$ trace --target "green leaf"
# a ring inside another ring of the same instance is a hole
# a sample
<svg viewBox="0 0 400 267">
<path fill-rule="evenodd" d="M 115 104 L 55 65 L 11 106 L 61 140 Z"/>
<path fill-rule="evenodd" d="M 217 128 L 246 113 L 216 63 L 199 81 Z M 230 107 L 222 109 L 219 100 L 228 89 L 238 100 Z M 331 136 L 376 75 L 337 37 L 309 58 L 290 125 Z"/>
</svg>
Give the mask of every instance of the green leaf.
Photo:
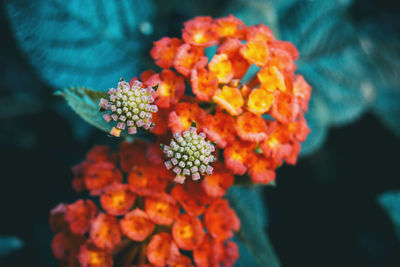
<svg viewBox="0 0 400 267">
<path fill-rule="evenodd" d="M 238 266 L 258 266 L 262 267 L 266 266 L 271 267 L 279 267 L 280 265 L 279 259 L 276 255 L 265 230 L 267 222 L 266 210 L 262 195 L 262 187 L 239 187 L 235 186 L 230 188 L 227 194 L 230 204 L 239 216 L 241 223 L 241 228 L 237 236 L 241 256 L 236 264 Z"/>
<path fill-rule="evenodd" d="M 103 118 L 99 108 L 98 104 L 101 98 L 107 98 L 108 94 L 105 92 L 101 92 L 92 90 L 85 87 L 70 87 L 60 91 L 54 93 L 63 97 L 67 102 L 70 107 L 83 119 L 90 124 L 96 127 L 101 130 L 108 132 L 110 131 L 112 126 L 106 122 Z"/>
<path fill-rule="evenodd" d="M 16 237 L 10 236 L 12 237 L 0 236 L 0 257 L 3 257 L 9 254 L 22 248 L 24 244 L 22 240 Z"/>
<path fill-rule="evenodd" d="M 400 241 L 400 191 L 388 191 L 378 196 L 378 200 L 379 204 L 383 207 L 390 217 L 393 223 L 398 238 Z"/>
</svg>

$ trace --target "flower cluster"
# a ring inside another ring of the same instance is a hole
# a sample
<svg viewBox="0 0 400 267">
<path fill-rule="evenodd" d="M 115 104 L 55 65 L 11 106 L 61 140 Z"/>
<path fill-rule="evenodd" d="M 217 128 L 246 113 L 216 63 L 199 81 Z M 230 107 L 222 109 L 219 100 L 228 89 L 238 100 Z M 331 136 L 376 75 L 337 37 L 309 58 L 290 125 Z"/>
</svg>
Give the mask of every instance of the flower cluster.
<svg viewBox="0 0 400 267">
<path fill-rule="evenodd" d="M 173 169 L 177 176 L 175 177 L 174 181 L 183 184 L 187 174 L 188 175 L 192 175 L 193 180 L 200 180 L 200 172 L 202 175 L 206 174 L 211 175 L 214 169 L 208 164 L 215 161 L 215 157 L 211 154 L 214 152 L 214 145 L 205 140 L 206 136 L 204 133 L 197 134 L 196 124 L 194 121 L 188 131 L 184 131 L 182 135 L 176 131 L 173 136 L 175 140 L 172 140 L 170 146 L 162 145 L 163 151 L 170 160 L 166 161 L 165 165 L 167 169 Z"/>
<path fill-rule="evenodd" d="M 137 142 L 131 144 L 125 142 L 120 145 L 118 153 L 111 153 L 108 146 L 95 146 L 87 155 L 85 160 L 74 168 L 73 188 L 79 192 L 86 190 L 92 195 L 99 196 L 99 206 L 89 199 L 85 200 L 81 199 L 71 204 L 60 203 L 50 212 L 50 226 L 56 233 L 52 242 L 52 249 L 55 257 L 60 260 L 63 266 L 131 266 L 135 263 L 141 266 L 232 266 L 238 257 L 238 249 L 236 244 L 229 240 L 240 227 L 240 221 L 223 196 L 233 182 L 233 178 L 222 164 L 217 164 L 213 174 L 205 176 L 201 183 L 189 181 L 182 185 L 172 182 L 170 172 L 165 169 L 164 164 L 154 162 L 160 155 L 154 155 L 155 150 L 149 144 Z"/>
<path fill-rule="evenodd" d="M 153 94 L 154 96 L 155 91 L 152 87 L 142 88 L 142 82 L 136 81 L 131 85 L 128 83 L 121 79 L 116 89 L 112 88 L 108 90 L 109 100 L 102 98 L 99 104 L 101 111 L 109 111 L 112 113 L 106 113 L 102 116 L 106 122 L 115 121 L 117 122 L 117 126 L 111 129 L 110 134 L 116 136 L 120 136 L 121 131 L 128 127 L 128 133 L 132 135 L 137 132 L 137 127 L 142 127 L 147 130 L 154 125 L 151 123 L 152 113 L 156 113 L 158 109 L 156 105 L 151 105 L 154 101 Z"/>
<path fill-rule="evenodd" d="M 152 86 L 159 84 L 159 88 L 155 95 L 155 102 L 159 108 L 152 121 L 157 125 L 150 130 L 162 140 L 171 133 L 179 134 L 188 130 L 192 121 L 196 121 L 199 130 L 205 133 L 208 139 L 217 143 L 218 148 L 223 150 L 221 160 L 229 171 L 236 175 L 248 174 L 253 182 L 267 184 L 275 179 L 275 169 L 284 163 L 295 164 L 300 150 L 300 143 L 304 141 L 309 132 L 304 115 L 307 110 L 311 92 L 311 88 L 301 75 L 295 75 L 296 66 L 294 62 L 298 57 L 298 51 L 290 42 L 275 40 L 271 29 L 264 25 L 247 26 L 233 15 L 215 20 L 210 17 L 197 17 L 185 23 L 181 39 L 165 37 L 155 42 L 150 54 L 157 65 L 163 69 L 159 74 L 149 69 L 139 76 L 145 85 Z M 185 94 L 185 82 L 191 85 L 191 93 Z M 205 56 L 213 49 L 217 51 L 211 58 Z M 167 167 L 172 167 L 168 160 Z M 177 172 L 183 169 L 175 168 Z"/>
</svg>

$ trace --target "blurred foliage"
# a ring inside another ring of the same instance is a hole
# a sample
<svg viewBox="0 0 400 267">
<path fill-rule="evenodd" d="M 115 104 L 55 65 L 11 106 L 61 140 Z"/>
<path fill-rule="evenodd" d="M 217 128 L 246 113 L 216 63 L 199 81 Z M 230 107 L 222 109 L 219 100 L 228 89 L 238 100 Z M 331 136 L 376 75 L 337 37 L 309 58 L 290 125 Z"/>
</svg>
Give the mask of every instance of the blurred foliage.
<svg viewBox="0 0 400 267">
<path fill-rule="evenodd" d="M 389 216 L 393 223 L 394 228 L 397 235 L 397 237 L 400 241 L 400 191 L 389 191 L 382 194 L 378 197 L 378 201 L 379 203 L 385 210 Z"/>
<path fill-rule="evenodd" d="M 236 234 L 235 239 L 239 246 L 239 252 L 240 256 L 235 266 L 265 266 L 276 267 L 280 266 L 280 263 L 265 231 L 267 224 L 267 218 L 266 209 L 262 193 L 262 187 L 256 186 L 251 186 L 247 187 L 241 186 L 235 186 L 230 188 L 227 194 L 230 204 L 234 208 L 240 219 L 241 223 L 241 230 Z"/>
<path fill-rule="evenodd" d="M 0 257 L 3 257 L 13 252 L 22 248 L 24 244 L 23 245 L 23 241 L 16 237 L 10 237 L 0 236 Z"/>
</svg>

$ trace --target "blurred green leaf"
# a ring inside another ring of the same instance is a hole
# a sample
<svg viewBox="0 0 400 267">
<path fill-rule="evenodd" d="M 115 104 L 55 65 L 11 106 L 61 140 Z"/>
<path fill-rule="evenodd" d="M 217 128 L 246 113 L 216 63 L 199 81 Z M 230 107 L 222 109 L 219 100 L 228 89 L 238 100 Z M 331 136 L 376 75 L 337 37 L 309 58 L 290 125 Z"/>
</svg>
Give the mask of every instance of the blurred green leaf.
<svg viewBox="0 0 400 267">
<path fill-rule="evenodd" d="M 240 256 L 235 266 L 261 266 L 276 267 L 281 266 L 265 230 L 267 219 L 266 209 L 262 195 L 262 187 L 241 187 L 235 186 L 230 188 L 227 194 L 230 204 L 239 216 L 241 223 L 241 228 L 239 232 L 236 236 L 236 239 L 239 245 Z"/>
<path fill-rule="evenodd" d="M 96 127 L 101 130 L 108 132 L 111 130 L 111 126 L 104 120 L 101 113 L 100 113 L 98 104 L 99 104 L 101 98 L 107 98 L 108 95 L 107 92 L 101 92 L 92 90 L 85 87 L 70 87 L 60 91 L 56 92 L 56 95 L 59 95 L 63 97 L 71 108 L 83 119 L 90 124 Z"/>
<path fill-rule="evenodd" d="M 8 255 L 9 254 L 22 248 L 24 244 L 22 240 L 16 237 L 10 236 L 8 237 L 4 236 L 0 236 L 0 257 L 3 257 Z"/>
<path fill-rule="evenodd" d="M 388 191 L 378 196 L 378 200 L 379 204 L 383 207 L 390 217 L 393 223 L 398 238 L 400 241 L 400 191 Z"/>
<path fill-rule="evenodd" d="M 112 87 L 120 77 L 132 77 L 137 74 L 144 55 L 142 48 L 150 41 L 145 36 L 150 33 L 142 29 L 150 28 L 142 25 L 151 25 L 149 21 L 153 14 L 155 9 L 153 1 L 127 0 L 116 1 L 98 0 L 81 1 L 77 0 L 64 1 L 58 0 L 40 0 L 36 1 L 24 0 L 7 0 L 5 4 L 6 14 L 17 43 L 37 72 L 44 80 L 54 87 L 60 89 L 72 85 L 80 85 L 101 90 Z"/>
</svg>

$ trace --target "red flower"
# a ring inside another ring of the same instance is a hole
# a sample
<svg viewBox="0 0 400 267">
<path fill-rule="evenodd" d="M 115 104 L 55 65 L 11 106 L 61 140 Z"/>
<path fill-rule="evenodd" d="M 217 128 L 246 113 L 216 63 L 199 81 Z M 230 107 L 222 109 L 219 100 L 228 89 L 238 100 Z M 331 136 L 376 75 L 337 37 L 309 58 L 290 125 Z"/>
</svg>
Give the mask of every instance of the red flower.
<svg viewBox="0 0 400 267">
<path fill-rule="evenodd" d="M 159 266 L 165 266 L 176 257 L 179 255 L 179 251 L 170 234 L 163 232 L 153 236 L 147 248 L 147 258 L 152 265 Z"/>
<path fill-rule="evenodd" d="M 145 210 L 149 217 L 152 221 L 158 224 L 164 225 L 168 225 L 172 224 L 172 223 L 178 215 L 179 213 L 179 208 L 175 203 L 171 203 L 171 201 L 166 201 L 168 200 L 152 197 L 148 197 L 145 201 Z"/>
<path fill-rule="evenodd" d="M 176 221 L 173 226 L 172 230 L 172 234 L 176 243 L 179 248 L 186 250 L 193 250 L 197 248 L 202 242 L 205 235 L 201 221 L 197 217 L 193 217 L 189 215 L 185 214 L 181 214 Z"/>
<path fill-rule="evenodd" d="M 124 184 L 115 183 L 105 188 L 104 192 L 101 196 L 100 200 L 102 208 L 109 214 L 114 215 L 123 215 L 129 211 L 133 205 L 135 201 L 135 196 L 129 189 L 128 185 Z"/>
<path fill-rule="evenodd" d="M 155 61 L 156 64 L 162 68 L 166 69 L 171 68 L 173 60 L 174 59 L 177 48 L 183 43 L 180 39 L 176 38 L 174 38 L 164 37 L 158 41 L 154 42 L 154 45 L 150 52 L 151 56 Z"/>
<path fill-rule="evenodd" d="M 122 233 L 127 236 L 131 239 L 135 241 L 142 241 L 148 237 L 153 231 L 155 226 L 153 222 L 152 222 L 147 214 L 143 211 L 139 209 L 135 209 L 124 216 L 124 217 L 120 222 Z"/>
<path fill-rule="evenodd" d="M 79 235 L 83 235 L 87 232 L 89 228 L 90 222 L 97 214 L 98 210 L 95 204 L 90 200 L 83 201 L 85 200 L 80 199 L 74 203 L 67 206 L 65 214 L 65 220 L 69 223 L 71 232 Z"/>
<path fill-rule="evenodd" d="M 113 260 L 110 252 L 103 250 L 100 249 L 91 244 L 85 244 L 80 247 L 80 249 L 78 257 L 79 262 L 82 267 L 109 267 L 113 266 Z"/>
<path fill-rule="evenodd" d="M 197 17 L 184 23 L 184 28 L 182 32 L 182 37 L 185 42 L 193 45 L 206 46 L 211 46 L 217 44 L 219 39 L 219 35 L 214 25 L 212 17 Z"/>
<path fill-rule="evenodd" d="M 99 248 L 110 251 L 114 249 L 116 245 L 118 245 L 121 239 L 121 234 L 118 222 L 114 216 L 103 214 L 105 213 L 99 213 L 95 219 L 91 222 L 90 233 L 90 238 L 94 245 L 95 245 Z"/>
</svg>

